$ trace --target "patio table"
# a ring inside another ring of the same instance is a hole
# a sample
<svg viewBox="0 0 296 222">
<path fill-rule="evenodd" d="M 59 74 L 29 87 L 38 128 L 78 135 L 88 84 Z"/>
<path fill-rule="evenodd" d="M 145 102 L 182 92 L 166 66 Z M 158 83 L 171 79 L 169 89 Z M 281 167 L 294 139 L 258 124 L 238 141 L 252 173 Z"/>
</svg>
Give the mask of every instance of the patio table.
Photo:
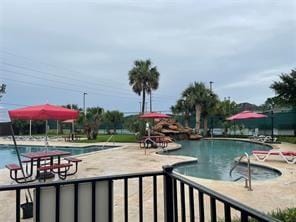
<svg viewBox="0 0 296 222">
<path fill-rule="evenodd" d="M 144 141 L 144 142 L 148 142 L 149 141 L 154 142 L 158 144 L 161 144 L 163 141 L 165 137 L 166 136 L 145 136 L 143 137 Z"/>
<path fill-rule="evenodd" d="M 30 172 L 31 176 L 33 172 L 33 165 L 35 161 L 36 163 L 37 170 L 36 175 L 37 180 L 40 176 L 40 172 L 38 170 L 40 167 L 42 159 L 43 160 L 49 158 L 50 160 L 50 165 L 53 165 L 54 163 L 54 158 L 57 158 L 57 164 L 60 164 L 62 155 L 63 156 L 66 156 L 72 154 L 69 152 L 57 150 L 53 150 L 51 151 L 44 151 L 25 153 L 21 155 L 24 157 L 25 157 L 31 161 L 31 174 Z"/>
<path fill-rule="evenodd" d="M 142 138 L 140 142 L 140 148 L 144 148 L 145 148 L 145 156 L 146 154 L 146 148 L 148 148 L 149 144 L 150 144 L 152 148 L 155 143 L 156 147 L 154 148 L 158 147 L 165 148 L 167 146 L 167 142 L 164 140 L 165 136 L 146 136 L 142 137 Z M 143 147 L 142 146 L 143 143 Z"/>
</svg>

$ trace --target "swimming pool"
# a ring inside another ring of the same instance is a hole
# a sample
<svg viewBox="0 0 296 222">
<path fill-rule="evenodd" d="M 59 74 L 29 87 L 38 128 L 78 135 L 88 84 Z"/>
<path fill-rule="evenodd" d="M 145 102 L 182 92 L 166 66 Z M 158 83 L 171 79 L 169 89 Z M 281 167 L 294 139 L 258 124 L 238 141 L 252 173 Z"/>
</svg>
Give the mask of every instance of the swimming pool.
<svg viewBox="0 0 296 222">
<path fill-rule="evenodd" d="M 11 163 L 17 163 L 17 159 L 16 152 L 14 146 L 6 145 L 0 145 L 0 169 L 5 167 L 6 164 Z M 66 151 L 71 153 L 71 155 L 75 155 L 93 152 L 102 150 L 107 149 L 114 148 L 117 146 L 104 146 L 106 147 L 98 146 L 88 146 L 90 147 L 81 148 L 73 147 L 75 148 L 69 147 L 48 147 L 49 150 L 57 150 Z M 45 149 L 44 147 L 40 146 L 18 146 L 18 148 L 21 154 L 24 153 L 31 152 L 44 151 Z"/>
<path fill-rule="evenodd" d="M 234 159 L 245 153 L 251 154 L 252 150 L 269 150 L 270 147 L 263 145 L 241 141 L 227 140 L 201 140 L 199 141 L 179 141 L 183 148 L 173 151 L 169 151 L 169 155 L 178 155 L 189 156 L 198 158 L 198 162 L 178 165 L 175 168 L 176 171 L 182 174 L 195 177 L 217 180 L 233 180 L 242 175 L 247 175 L 247 167 L 242 164 L 237 167 L 233 172 L 232 177 L 230 177 L 229 172 L 234 163 Z M 260 180 L 275 178 L 281 174 L 277 171 L 272 169 L 251 165 L 252 179 Z"/>
</svg>

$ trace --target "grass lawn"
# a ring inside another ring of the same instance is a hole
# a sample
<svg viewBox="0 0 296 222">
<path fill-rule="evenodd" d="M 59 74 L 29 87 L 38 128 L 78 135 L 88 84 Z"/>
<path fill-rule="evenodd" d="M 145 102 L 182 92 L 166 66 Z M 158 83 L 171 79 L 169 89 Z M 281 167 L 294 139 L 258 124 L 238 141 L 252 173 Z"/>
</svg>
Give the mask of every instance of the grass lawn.
<svg viewBox="0 0 296 222">
<path fill-rule="evenodd" d="M 289 143 L 296 144 L 296 136 L 279 136 L 278 140 L 282 142 L 288 142 Z"/>
<path fill-rule="evenodd" d="M 127 134 L 115 134 L 117 135 L 113 135 L 112 139 L 109 140 L 109 142 L 137 142 L 137 139 L 135 135 Z M 105 135 L 99 134 L 101 135 L 98 135 L 96 140 L 82 140 L 78 142 L 85 143 L 104 142 L 105 142 L 109 139 L 111 135 Z"/>
</svg>

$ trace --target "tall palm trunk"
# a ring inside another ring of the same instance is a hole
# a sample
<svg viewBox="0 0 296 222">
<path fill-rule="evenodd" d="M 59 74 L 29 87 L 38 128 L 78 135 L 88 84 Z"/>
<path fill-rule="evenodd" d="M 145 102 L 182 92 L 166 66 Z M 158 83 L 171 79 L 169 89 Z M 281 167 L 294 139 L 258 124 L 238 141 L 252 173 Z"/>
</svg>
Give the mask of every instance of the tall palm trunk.
<svg viewBox="0 0 296 222">
<path fill-rule="evenodd" d="M 145 92 L 146 94 L 145 89 L 143 89 L 142 94 L 142 113 L 146 112 L 145 111 L 145 97 L 146 95 L 145 96 Z"/>
<path fill-rule="evenodd" d="M 199 133 L 200 129 L 200 124 L 201 110 L 202 108 L 200 104 L 196 104 L 195 106 L 196 118 L 196 123 L 195 125 L 196 133 Z"/>
</svg>

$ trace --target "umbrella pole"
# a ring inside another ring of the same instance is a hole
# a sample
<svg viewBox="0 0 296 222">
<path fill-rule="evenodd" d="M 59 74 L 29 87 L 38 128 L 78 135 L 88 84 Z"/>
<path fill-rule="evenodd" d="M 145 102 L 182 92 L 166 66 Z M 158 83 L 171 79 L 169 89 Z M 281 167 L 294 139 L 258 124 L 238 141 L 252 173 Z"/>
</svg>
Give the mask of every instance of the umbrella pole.
<svg viewBox="0 0 296 222">
<path fill-rule="evenodd" d="M 56 123 L 57 127 L 57 131 L 56 131 L 58 136 L 59 132 L 59 123 L 58 119 Z"/>
<path fill-rule="evenodd" d="M 29 125 L 30 129 L 29 127 L 30 138 L 32 135 L 32 120 L 29 121 Z"/>
<path fill-rule="evenodd" d="M 20 156 L 19 150 L 18 150 L 15 138 L 14 133 L 11 122 L 10 125 L 11 134 L 13 141 L 14 145 L 18 160 L 19 164 L 21 168 L 21 171 L 23 175 L 25 183 L 26 181 L 27 183 L 26 177 L 22 163 Z M 30 189 L 27 189 L 29 196 L 30 199 L 33 203 L 33 199 L 29 190 Z"/>
<path fill-rule="evenodd" d="M 48 146 L 47 148 L 48 144 L 48 129 L 47 131 L 48 127 L 48 120 L 46 120 L 46 124 L 45 135 L 46 133 L 45 138 L 45 142 L 46 152 L 47 150 Z"/>
</svg>

